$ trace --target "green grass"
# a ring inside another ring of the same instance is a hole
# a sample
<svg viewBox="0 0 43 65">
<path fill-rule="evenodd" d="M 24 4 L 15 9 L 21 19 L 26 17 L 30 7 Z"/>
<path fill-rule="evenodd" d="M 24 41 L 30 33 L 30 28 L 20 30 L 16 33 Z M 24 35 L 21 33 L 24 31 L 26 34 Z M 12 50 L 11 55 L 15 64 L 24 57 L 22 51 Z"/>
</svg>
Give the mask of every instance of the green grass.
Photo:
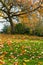
<svg viewBox="0 0 43 65">
<path fill-rule="evenodd" d="M 4 43 L 3 46 L 0 47 L 1 50 L 0 50 L 0 57 L 4 58 L 2 60 L 4 62 L 3 65 L 16 65 L 17 64 L 17 65 L 43 65 L 43 41 L 40 41 L 40 40 L 39 41 L 34 41 L 34 40 L 26 40 L 21 42 L 14 42 L 13 40 L 11 44 L 8 43 L 6 42 Z M 3 56 L 3 57 L 2 56 Z"/>
</svg>

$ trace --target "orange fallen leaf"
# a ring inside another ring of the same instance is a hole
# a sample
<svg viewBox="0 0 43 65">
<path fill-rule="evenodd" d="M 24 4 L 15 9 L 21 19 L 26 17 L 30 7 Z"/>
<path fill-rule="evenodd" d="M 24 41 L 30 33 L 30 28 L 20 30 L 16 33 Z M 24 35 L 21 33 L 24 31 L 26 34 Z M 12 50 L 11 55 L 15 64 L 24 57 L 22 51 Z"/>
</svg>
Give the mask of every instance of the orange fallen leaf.
<svg viewBox="0 0 43 65">
<path fill-rule="evenodd" d="M 14 65 L 18 65 L 18 62 L 15 62 Z"/>
</svg>

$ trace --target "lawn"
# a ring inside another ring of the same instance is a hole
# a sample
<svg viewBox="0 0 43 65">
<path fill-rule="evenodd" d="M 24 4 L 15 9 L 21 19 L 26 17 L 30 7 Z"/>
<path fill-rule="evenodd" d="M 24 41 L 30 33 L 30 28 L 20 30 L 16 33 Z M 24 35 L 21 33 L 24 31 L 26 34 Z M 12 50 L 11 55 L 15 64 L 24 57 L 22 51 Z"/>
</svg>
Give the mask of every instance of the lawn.
<svg viewBox="0 0 43 65">
<path fill-rule="evenodd" d="M 41 38 L 37 37 L 30 36 L 30 37 L 26 35 L 27 36 L 20 35 L 22 36 L 18 35 L 14 35 L 10 36 L 11 35 L 7 36 L 9 35 L 0 35 L 0 65 L 43 65 L 43 38 L 39 37 Z"/>
</svg>

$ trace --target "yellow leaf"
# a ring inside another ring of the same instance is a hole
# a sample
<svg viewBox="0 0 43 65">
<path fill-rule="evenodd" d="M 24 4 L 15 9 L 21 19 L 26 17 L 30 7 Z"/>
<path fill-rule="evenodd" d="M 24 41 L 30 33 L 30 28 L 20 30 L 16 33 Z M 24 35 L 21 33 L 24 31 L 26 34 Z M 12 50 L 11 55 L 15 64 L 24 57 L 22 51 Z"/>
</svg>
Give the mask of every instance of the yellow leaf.
<svg viewBox="0 0 43 65">
<path fill-rule="evenodd" d="M 0 65 L 2 65 L 1 63 Z"/>
<path fill-rule="evenodd" d="M 24 60 L 25 62 L 29 62 L 31 60 Z"/>
<path fill-rule="evenodd" d="M 26 63 L 23 63 L 23 65 L 26 65 Z"/>
</svg>

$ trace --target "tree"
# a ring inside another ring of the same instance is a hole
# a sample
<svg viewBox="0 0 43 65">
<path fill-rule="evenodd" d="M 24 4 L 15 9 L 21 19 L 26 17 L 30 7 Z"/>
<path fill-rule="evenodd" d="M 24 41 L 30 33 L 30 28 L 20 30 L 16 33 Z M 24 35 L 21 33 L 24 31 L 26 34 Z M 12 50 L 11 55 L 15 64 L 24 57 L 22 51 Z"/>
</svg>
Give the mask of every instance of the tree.
<svg viewBox="0 0 43 65">
<path fill-rule="evenodd" d="M 29 15 L 35 11 L 43 7 L 41 5 L 43 0 L 37 0 L 36 2 L 35 0 L 0 0 L 0 3 L 1 3 L 0 11 L 2 11 L 4 14 L 6 14 L 6 15 L 2 15 L 3 18 L 4 18 L 10 22 L 10 25 L 11 25 L 11 33 L 15 32 L 13 30 L 14 30 L 13 19 L 18 18 L 18 17 L 21 17 L 21 15 L 27 14 L 27 15 Z M 12 10 L 12 9 L 14 9 Z M 13 11 L 14 10 L 14 11 Z"/>
</svg>

